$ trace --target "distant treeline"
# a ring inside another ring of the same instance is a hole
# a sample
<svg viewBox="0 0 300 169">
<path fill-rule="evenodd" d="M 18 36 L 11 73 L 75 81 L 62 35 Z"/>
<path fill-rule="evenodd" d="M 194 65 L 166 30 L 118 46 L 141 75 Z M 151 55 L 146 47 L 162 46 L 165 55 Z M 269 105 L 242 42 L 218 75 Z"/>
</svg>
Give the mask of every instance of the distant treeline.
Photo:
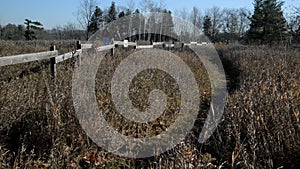
<svg viewBox="0 0 300 169">
<path fill-rule="evenodd" d="M 246 8 L 232 9 L 222 9 L 218 7 L 213 7 L 202 12 L 199 8 L 195 7 L 190 11 L 183 10 L 171 11 L 166 8 L 167 4 L 156 3 L 152 0 L 147 0 L 140 5 L 140 9 L 133 8 L 131 4 L 127 7 L 118 7 L 114 1 L 108 9 L 103 9 L 95 4 L 95 0 L 81 0 L 82 4 L 78 10 L 77 17 L 78 23 L 70 23 L 63 26 L 58 26 L 50 30 L 39 29 L 37 30 L 31 29 L 28 23 L 23 25 L 19 25 L 9 24 L 0 28 L 0 39 L 5 40 L 30 40 L 28 33 L 34 34 L 34 38 L 46 40 L 62 40 L 75 39 L 79 40 L 88 39 L 94 33 L 109 23 L 120 18 L 128 16 L 132 14 L 139 14 L 145 12 L 156 12 L 165 13 L 167 18 L 158 18 L 154 16 L 145 16 L 133 18 L 130 22 L 136 22 L 140 23 L 139 30 L 132 29 L 130 35 L 136 34 L 133 40 L 153 40 L 157 41 L 164 40 L 161 35 L 166 31 L 173 32 L 179 37 L 188 36 L 189 28 L 182 26 L 178 29 L 177 23 L 173 23 L 172 16 L 177 16 L 190 22 L 198 28 L 213 42 L 223 42 L 228 43 L 237 41 L 245 43 L 271 44 L 278 43 L 300 43 L 300 7 L 295 6 L 288 16 L 284 16 L 284 12 L 282 8 L 284 2 L 277 0 L 253 0 L 254 11 L 250 11 Z M 152 35 L 146 33 L 153 32 L 153 29 L 159 29 L 160 34 Z M 77 27 L 81 24 L 81 30 Z M 40 22 L 31 22 L 35 24 Z M 123 23 L 127 25 L 132 23 Z"/>
<path fill-rule="evenodd" d="M 36 39 L 43 40 L 68 40 L 72 39 L 76 40 L 80 40 L 85 38 L 85 31 L 83 30 L 79 30 L 75 25 L 70 23 L 62 27 L 60 26 L 57 27 L 49 30 L 44 29 L 38 30 L 34 30 L 36 38 Z M 26 26 L 24 25 L 7 24 L 6 26 L 0 26 L 0 39 L 3 40 L 26 40 L 25 32 L 26 30 Z"/>
</svg>

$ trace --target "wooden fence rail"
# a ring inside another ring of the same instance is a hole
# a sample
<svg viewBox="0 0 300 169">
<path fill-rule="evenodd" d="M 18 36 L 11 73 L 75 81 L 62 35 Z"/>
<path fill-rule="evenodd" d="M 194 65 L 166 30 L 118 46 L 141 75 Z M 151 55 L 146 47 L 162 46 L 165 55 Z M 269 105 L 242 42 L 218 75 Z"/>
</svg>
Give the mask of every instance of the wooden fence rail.
<svg viewBox="0 0 300 169">
<path fill-rule="evenodd" d="M 22 63 L 30 62 L 39 60 L 48 59 L 49 59 L 54 56 L 58 54 L 58 51 L 56 50 L 52 51 L 42 52 L 37 53 L 23 54 L 11 56 L 8 56 L 0 57 L 0 67 L 3 66 L 12 65 Z"/>
<path fill-rule="evenodd" d="M 50 51 L 34 53 L 24 54 L 9 56 L 0 57 L 0 67 L 5 66 L 17 64 L 21 63 L 25 63 L 35 61 L 41 60 L 50 59 L 50 70 L 52 75 L 56 77 L 56 64 L 62 62 L 71 58 L 76 57 L 78 58 L 78 63 L 80 66 L 81 56 L 82 50 L 92 48 L 92 44 L 80 44 L 80 41 L 78 41 L 76 46 L 77 50 L 75 51 L 70 52 L 62 54 L 63 55 L 58 55 L 58 51 L 55 49 L 55 45 L 50 47 Z M 101 46 L 97 48 L 97 51 L 102 51 L 109 50 L 114 51 L 115 44 L 122 45 L 124 45 L 124 42 L 116 41 L 111 45 Z M 136 45 L 136 43 L 131 43 L 127 45 Z"/>
<path fill-rule="evenodd" d="M 61 55 L 58 55 L 58 51 L 55 48 L 55 46 L 51 46 L 49 51 L 36 53 L 24 54 L 9 56 L 0 57 L 0 67 L 3 66 L 13 65 L 16 64 L 30 62 L 39 60 L 50 59 L 50 66 L 51 74 L 56 77 L 56 64 L 77 56 L 79 67 L 81 63 L 81 56 L 82 50 L 92 48 L 92 44 L 80 44 L 80 41 L 77 41 L 77 50 L 72 52 L 65 53 Z M 156 45 L 164 45 L 170 47 L 174 47 L 174 45 L 166 44 L 163 42 L 156 42 L 155 44 L 151 45 L 139 45 L 138 46 L 136 42 L 129 42 L 126 40 L 122 41 L 114 41 L 113 44 L 104 46 L 97 47 L 96 50 L 99 51 L 111 50 L 112 54 L 114 54 L 114 48 L 117 46 L 121 45 L 125 47 L 132 46 L 133 46 L 137 49 L 155 48 L 153 47 Z M 203 43 L 201 44 L 196 43 L 198 42 L 192 42 L 189 44 L 183 44 L 188 46 L 191 45 L 203 45 Z"/>
</svg>

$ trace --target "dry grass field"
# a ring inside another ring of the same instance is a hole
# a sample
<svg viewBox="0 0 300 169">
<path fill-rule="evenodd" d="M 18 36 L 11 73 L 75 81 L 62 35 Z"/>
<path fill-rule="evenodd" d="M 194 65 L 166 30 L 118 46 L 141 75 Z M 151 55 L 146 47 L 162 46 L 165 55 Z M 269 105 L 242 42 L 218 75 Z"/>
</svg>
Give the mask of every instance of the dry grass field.
<svg viewBox="0 0 300 169">
<path fill-rule="evenodd" d="M 224 66 L 228 79 L 228 87 L 229 95 L 221 123 L 208 141 L 202 145 L 197 142 L 197 129 L 202 125 L 195 124 L 195 129 L 188 135 L 184 141 L 168 152 L 146 159 L 132 159 L 120 157 L 106 151 L 92 142 L 81 128 L 76 118 L 72 98 L 72 78 L 76 59 L 71 59 L 57 64 L 57 76 L 54 81 L 49 72 L 49 61 L 39 61 L 9 66 L 0 67 L 0 168 L 223 168 L 277 168 L 282 166 L 286 168 L 300 166 L 300 70 L 300 48 L 292 48 L 261 46 L 233 46 L 217 45 L 216 47 Z M 180 101 L 178 87 L 173 79 L 160 71 L 154 71 L 142 72 L 132 83 L 130 96 L 134 98 L 133 104 L 141 110 L 145 109 L 147 93 L 156 87 L 166 92 L 169 99 L 169 109 L 163 119 L 137 127 L 138 124 L 128 122 L 113 109 L 111 97 L 109 91 L 109 84 L 114 71 L 123 58 L 131 54 L 133 50 L 118 49 L 113 57 L 107 54 L 98 69 L 96 81 L 96 93 L 99 107 L 103 111 L 107 121 L 121 133 L 139 138 L 158 134 L 165 130 L 174 120 Z M 49 50 L 51 43 L 55 44 L 60 54 L 73 50 L 75 42 L 69 41 L 57 41 L 53 42 L 45 41 L 23 42 L 0 41 L 0 56 L 3 56 Z M 205 117 L 209 107 L 210 97 L 210 84 L 204 67 L 190 50 L 180 51 L 173 52 L 187 63 L 196 77 L 201 94 L 199 117 Z"/>
</svg>

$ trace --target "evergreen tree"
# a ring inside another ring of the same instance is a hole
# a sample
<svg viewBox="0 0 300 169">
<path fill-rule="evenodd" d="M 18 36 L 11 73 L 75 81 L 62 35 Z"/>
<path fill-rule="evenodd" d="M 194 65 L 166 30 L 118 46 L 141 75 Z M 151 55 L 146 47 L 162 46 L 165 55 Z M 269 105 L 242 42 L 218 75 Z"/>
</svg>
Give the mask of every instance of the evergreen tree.
<svg viewBox="0 0 300 169">
<path fill-rule="evenodd" d="M 248 39 L 252 40 L 257 42 L 258 41 L 262 43 L 267 43 L 271 44 L 275 42 L 278 42 L 284 39 L 286 35 L 286 21 L 283 15 L 282 8 L 283 2 L 277 2 L 277 0 L 255 0 L 254 5 L 254 13 L 250 19 L 251 21 L 250 28 L 248 32 Z"/>
<path fill-rule="evenodd" d="M 140 14 L 140 13 L 139 9 L 136 9 L 134 13 L 135 14 Z"/>
<path fill-rule="evenodd" d="M 128 16 L 132 14 L 132 11 L 129 9 L 128 8 L 125 15 Z"/>
<path fill-rule="evenodd" d="M 125 12 L 123 11 L 121 11 L 118 16 L 118 18 L 121 18 L 125 16 Z"/>
<path fill-rule="evenodd" d="M 283 12 L 281 8 L 283 6 L 283 2 L 278 2 L 275 0 L 265 0 L 264 3 L 264 16 L 265 20 L 264 25 L 264 33 L 263 31 L 264 36 L 263 38 L 264 42 L 270 43 L 282 41 L 286 36 L 286 21 L 283 15 Z"/>
<path fill-rule="evenodd" d="M 263 0 L 255 0 L 254 5 L 254 13 L 250 19 L 251 20 L 250 29 L 248 33 L 248 38 L 255 41 L 260 40 L 262 39 L 263 35 L 263 27 L 264 23 L 263 12 Z"/>
<path fill-rule="evenodd" d="M 24 38 L 23 34 L 24 36 L 24 26 L 22 25 L 18 25 L 17 28 L 16 36 L 18 39 L 19 40 Z"/>
<path fill-rule="evenodd" d="M 210 17 L 206 15 L 204 18 L 203 27 L 203 33 L 209 38 L 211 38 L 211 31 L 212 27 L 211 18 Z"/>
<path fill-rule="evenodd" d="M 114 3 L 113 1 L 109 9 L 108 13 L 106 17 L 106 22 L 109 23 L 117 19 L 117 13 L 115 5 L 115 1 Z"/>
<path fill-rule="evenodd" d="M 37 36 L 36 38 L 35 34 L 34 30 L 41 30 L 43 29 L 42 25 L 43 26 L 40 22 L 36 21 L 35 22 L 28 19 L 25 19 L 24 25 L 25 23 L 26 28 L 24 36 L 25 36 L 26 40 L 30 40 L 37 39 Z"/>
<path fill-rule="evenodd" d="M 99 30 L 100 27 L 104 20 L 103 19 L 103 12 L 97 5 L 96 8 L 91 18 L 91 20 L 88 26 L 88 32 L 90 33 L 94 33 L 98 30 Z"/>
<path fill-rule="evenodd" d="M 6 25 L 4 29 L 4 39 L 9 40 L 15 40 L 14 37 L 13 37 L 16 32 L 16 25 L 12 24 L 11 25 L 10 23 Z"/>
<path fill-rule="evenodd" d="M 23 40 L 26 38 L 24 37 L 25 27 L 22 25 L 17 25 L 9 23 L 5 26 L 1 28 L 0 26 L 0 32 L 1 36 L 0 34 L 1 39 L 6 40 Z"/>
</svg>

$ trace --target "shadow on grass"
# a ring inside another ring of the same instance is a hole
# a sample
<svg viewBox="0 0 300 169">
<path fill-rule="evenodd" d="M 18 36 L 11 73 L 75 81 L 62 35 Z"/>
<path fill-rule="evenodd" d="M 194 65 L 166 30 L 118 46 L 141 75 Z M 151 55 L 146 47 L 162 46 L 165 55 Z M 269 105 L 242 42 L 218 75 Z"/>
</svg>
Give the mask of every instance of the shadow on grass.
<svg viewBox="0 0 300 169">
<path fill-rule="evenodd" d="M 241 70 L 230 60 L 226 58 L 221 56 L 221 58 L 220 56 L 222 62 L 225 73 L 226 74 L 227 86 L 228 91 L 230 94 L 236 90 L 238 90 L 240 87 L 240 74 Z"/>
<path fill-rule="evenodd" d="M 1 144 L 2 144 L 16 155 L 21 155 L 22 153 L 29 154 L 34 153 L 36 157 L 41 157 L 48 158 L 52 145 L 52 136 L 53 132 L 51 130 L 51 125 L 49 125 L 49 121 L 47 118 L 47 116 L 42 113 L 38 112 L 29 112 L 23 117 L 22 117 L 17 121 L 11 124 L 9 128 L 1 132 L 6 138 L 0 140 Z"/>
</svg>

